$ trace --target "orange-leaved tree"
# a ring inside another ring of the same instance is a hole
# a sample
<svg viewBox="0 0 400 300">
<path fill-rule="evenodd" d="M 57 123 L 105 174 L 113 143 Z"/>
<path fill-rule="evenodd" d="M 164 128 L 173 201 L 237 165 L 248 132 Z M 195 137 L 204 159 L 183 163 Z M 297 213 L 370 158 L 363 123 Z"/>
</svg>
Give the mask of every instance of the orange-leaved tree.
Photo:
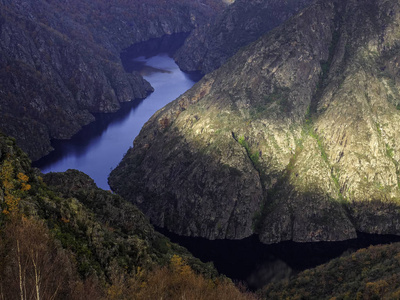
<svg viewBox="0 0 400 300">
<path fill-rule="evenodd" d="M 123 299 L 147 300 L 154 299 L 187 299 L 206 300 L 210 299 L 231 300 L 256 300 L 256 295 L 242 291 L 238 288 L 229 280 L 223 277 L 214 279 L 206 278 L 200 274 L 196 274 L 183 258 L 175 254 L 171 259 L 169 265 L 164 267 L 156 267 L 151 271 L 146 272 L 139 268 L 135 275 L 128 277 L 118 277 L 108 291 L 108 299 L 112 300 Z"/>
<path fill-rule="evenodd" d="M 21 198 L 25 193 L 31 189 L 31 185 L 28 183 L 29 177 L 20 171 L 17 175 L 11 160 L 7 157 L 3 162 L 1 166 L 0 173 L 1 186 L 4 197 L 4 205 L 2 212 L 4 215 L 8 215 L 17 216 L 19 213 L 19 205 Z"/>
</svg>

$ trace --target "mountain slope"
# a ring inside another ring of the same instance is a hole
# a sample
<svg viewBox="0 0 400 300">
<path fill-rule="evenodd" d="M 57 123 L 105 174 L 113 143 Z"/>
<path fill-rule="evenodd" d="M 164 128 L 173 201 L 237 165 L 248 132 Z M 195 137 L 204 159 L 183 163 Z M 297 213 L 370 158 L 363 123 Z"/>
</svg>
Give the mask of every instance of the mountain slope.
<svg viewBox="0 0 400 300">
<path fill-rule="evenodd" d="M 291 1 L 269 0 L 265 0 L 261 1 L 257 0 L 240 0 L 235 2 L 231 5 L 210 24 L 200 26 L 193 31 L 183 45 L 174 56 L 175 60 L 182 70 L 187 71 L 199 71 L 204 74 L 206 74 L 218 68 L 237 52 L 241 47 L 245 46 L 254 41 L 270 30 L 278 26 L 296 13 L 301 9 L 311 4 L 312 0 Z"/>
<path fill-rule="evenodd" d="M 400 264 L 399 243 L 388 245 L 372 246 L 366 249 L 362 249 L 349 255 L 344 255 L 316 268 L 305 271 L 288 281 L 270 284 L 259 293 L 267 299 L 344 299 L 398 299 L 400 295 L 399 274 Z"/>
<path fill-rule="evenodd" d="M 397 1 L 375 0 L 364 1 L 362 5 L 354 0 L 341 1 L 321 1 L 304 10 L 284 24 L 242 50 L 219 69 L 208 75 L 188 92 L 156 113 L 144 127 L 120 165 L 112 172 L 109 181 L 113 189 L 139 206 L 155 224 L 184 235 L 238 239 L 258 232 L 261 242 L 270 243 L 286 240 L 300 241 L 342 240 L 356 237 L 356 232 L 400 234 L 398 172 L 399 152 L 398 125 L 400 114 L 396 107 L 400 102 L 397 70 L 400 8 Z"/>
<path fill-rule="evenodd" d="M 211 263 L 204 263 L 194 257 L 184 248 L 174 243 L 161 234 L 155 231 L 145 216 L 136 207 L 119 196 L 110 192 L 99 189 L 90 177 L 78 170 L 69 170 L 63 173 L 51 173 L 43 175 L 36 169 L 31 169 L 29 157 L 16 146 L 15 140 L 0 133 L 0 277 L 0 297 L 4 299 L 27 298 L 82 300 L 119 299 L 180 299 L 184 298 L 197 299 L 257 299 L 254 295 L 236 287 L 229 278 L 219 275 Z"/>
<path fill-rule="evenodd" d="M 13 222 L 18 224 L 18 215 L 23 213 L 22 220 L 29 218 L 42 222 L 50 231 L 49 235 L 55 239 L 58 246 L 73 254 L 73 262 L 82 278 L 96 278 L 104 284 L 111 281 L 112 274 L 134 274 L 138 267 L 146 270 L 167 264 L 173 255 L 179 255 L 195 270 L 208 276 L 215 276 L 216 272 L 212 265 L 204 264 L 190 254 L 186 249 L 170 242 L 167 238 L 155 231 L 145 216 L 135 206 L 109 191 L 105 191 L 98 188 L 90 177 L 83 173 L 75 170 L 69 170 L 64 173 L 37 174 L 37 170 L 31 168 L 29 158 L 15 145 L 15 140 L 0 134 L 0 225 L 2 237 L 4 227 Z M 0 273 L 2 269 L 4 256 L 0 260 Z M 4 251 L 4 245 L 1 243 L 0 252 Z"/>
<path fill-rule="evenodd" d="M 19 144 L 33 159 L 37 159 L 51 151 L 50 138 L 63 139 L 69 138 L 84 125 L 94 120 L 93 113 L 106 112 L 114 112 L 119 109 L 121 102 L 144 98 L 153 88 L 137 73 L 128 74 L 123 70 L 119 56 L 121 51 L 134 43 L 178 32 L 189 32 L 200 23 L 205 22 L 224 6 L 220 0 L 207 0 L 194 3 L 190 1 L 114 1 L 109 3 L 105 1 L 46 1 L 42 0 L 26 1 L 0 0 L 0 128 L 6 133 L 16 138 Z"/>
</svg>

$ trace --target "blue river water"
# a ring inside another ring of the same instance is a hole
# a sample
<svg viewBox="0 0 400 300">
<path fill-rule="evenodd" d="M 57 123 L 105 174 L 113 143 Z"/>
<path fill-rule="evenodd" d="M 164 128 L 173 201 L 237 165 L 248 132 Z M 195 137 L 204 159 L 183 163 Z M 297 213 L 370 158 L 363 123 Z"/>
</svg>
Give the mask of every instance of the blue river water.
<svg viewBox="0 0 400 300">
<path fill-rule="evenodd" d="M 166 54 L 159 54 L 150 58 L 140 57 L 134 59 L 133 63 L 135 67 L 154 88 L 154 92 L 145 99 L 124 104 L 119 112 L 115 114 L 100 114 L 96 116 L 96 121 L 86 126 L 75 136 L 70 140 L 52 142 L 55 149 L 51 154 L 36 162 L 35 166 L 39 167 L 43 173 L 54 172 L 62 172 L 68 169 L 77 169 L 87 174 L 94 179 L 98 187 L 109 190 L 107 179 L 111 170 L 117 166 L 128 149 L 133 145 L 133 141 L 146 121 L 158 110 L 192 87 L 195 82 L 192 77 L 182 72 L 172 59 Z"/>
</svg>

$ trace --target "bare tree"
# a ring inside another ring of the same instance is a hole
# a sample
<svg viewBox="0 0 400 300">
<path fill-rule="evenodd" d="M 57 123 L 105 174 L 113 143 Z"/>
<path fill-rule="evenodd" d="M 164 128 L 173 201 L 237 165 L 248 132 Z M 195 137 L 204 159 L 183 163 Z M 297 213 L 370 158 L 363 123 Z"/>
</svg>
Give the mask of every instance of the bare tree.
<svg viewBox="0 0 400 300">
<path fill-rule="evenodd" d="M 15 220 L 10 222 L 6 227 L 3 233 L 1 263 L 2 280 L 0 284 L 1 292 L 1 297 L 7 299 L 15 299 L 17 294 L 21 300 L 61 299 L 69 293 L 70 283 L 76 280 L 73 275 L 73 265 L 68 256 L 61 247 L 57 247 L 50 235 L 48 230 L 41 222 L 31 219 L 23 218 L 20 220 Z"/>
</svg>

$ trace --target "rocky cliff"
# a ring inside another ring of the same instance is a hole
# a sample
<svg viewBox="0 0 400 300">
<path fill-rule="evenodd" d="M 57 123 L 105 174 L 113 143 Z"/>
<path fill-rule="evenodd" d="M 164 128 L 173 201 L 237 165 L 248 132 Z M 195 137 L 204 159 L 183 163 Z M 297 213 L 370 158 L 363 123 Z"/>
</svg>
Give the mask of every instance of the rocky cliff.
<svg viewBox="0 0 400 300">
<path fill-rule="evenodd" d="M 218 16 L 214 22 L 196 28 L 185 42 L 183 46 L 174 56 L 175 60 L 182 70 L 187 71 L 199 71 L 206 74 L 218 68 L 232 56 L 241 48 L 253 42 L 267 32 L 281 24 L 301 9 L 311 4 L 314 0 L 287 1 L 275 0 L 239 0 L 227 8 L 222 14 Z"/>
<path fill-rule="evenodd" d="M 320 1 L 301 12 L 284 24 L 243 49 L 218 70 L 206 76 L 188 92 L 156 113 L 144 127 L 121 163 L 111 174 L 108 182 L 114 190 L 138 205 L 151 219 L 153 223 L 183 235 L 201 236 L 213 239 L 221 238 L 238 239 L 257 233 L 264 244 L 292 240 L 300 242 L 345 240 L 356 237 L 356 231 L 383 234 L 400 234 L 399 197 L 399 164 L 400 156 L 399 130 L 400 114 L 399 77 L 400 7 L 398 1 L 376 0 L 363 1 L 347 0 L 343 1 Z"/>
<path fill-rule="evenodd" d="M 69 138 L 84 125 L 94 120 L 93 113 L 104 112 L 114 112 L 119 109 L 121 102 L 145 97 L 153 88 L 135 72 L 128 74 L 123 70 L 119 56 L 121 50 L 137 42 L 178 32 L 188 32 L 198 25 L 208 20 L 225 5 L 220 0 L 190 1 L 112 1 L 46 1 L 42 0 L 26 1 L 0 0 L 0 129 L 17 139 L 19 145 L 35 160 L 51 151 L 50 138 L 63 139 Z"/>
</svg>

